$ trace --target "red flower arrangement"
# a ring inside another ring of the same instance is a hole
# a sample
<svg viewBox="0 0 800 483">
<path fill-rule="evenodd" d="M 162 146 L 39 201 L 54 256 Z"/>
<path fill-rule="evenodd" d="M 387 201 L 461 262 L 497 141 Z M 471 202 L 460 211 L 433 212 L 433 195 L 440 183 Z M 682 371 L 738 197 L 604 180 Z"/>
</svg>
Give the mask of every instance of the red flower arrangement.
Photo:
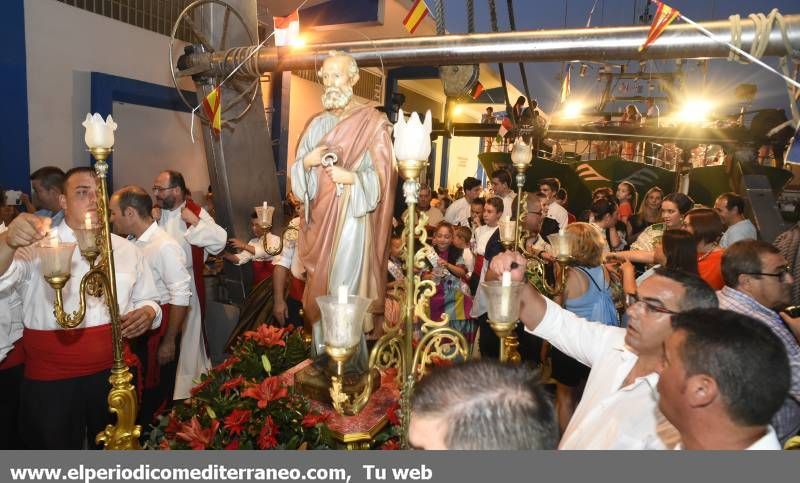
<svg viewBox="0 0 800 483">
<path fill-rule="evenodd" d="M 309 357 L 310 347 L 304 340 L 301 329 L 271 327 L 262 325 L 255 331 L 245 332 L 233 348 L 230 357 L 203 376 L 191 392 L 192 398 L 184 404 L 178 404 L 166 415 L 161 418 L 158 426 L 152 429 L 147 447 L 161 450 L 176 449 L 295 449 L 299 448 L 324 449 L 334 447 L 330 432 L 324 423 L 327 417 L 310 412 L 308 400 L 284 385 L 278 375 Z"/>
</svg>

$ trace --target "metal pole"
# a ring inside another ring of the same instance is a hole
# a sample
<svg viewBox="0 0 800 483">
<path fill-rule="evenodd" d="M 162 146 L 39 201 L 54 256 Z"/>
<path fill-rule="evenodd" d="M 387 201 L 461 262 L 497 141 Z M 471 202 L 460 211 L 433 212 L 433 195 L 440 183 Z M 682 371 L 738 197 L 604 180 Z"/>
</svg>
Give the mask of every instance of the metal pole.
<svg viewBox="0 0 800 483">
<path fill-rule="evenodd" d="M 711 39 L 689 24 L 679 24 L 668 27 L 658 40 L 643 53 L 637 50 L 646 38 L 650 26 L 640 26 L 564 29 L 396 38 L 307 45 L 300 48 L 284 48 L 264 47 L 243 66 L 242 73 L 253 76 L 268 72 L 308 69 L 318 66 L 330 50 L 343 50 L 352 55 L 360 67 L 446 65 L 506 62 L 536 62 L 574 60 L 595 61 L 727 57 L 730 49 L 719 41 L 729 41 L 731 36 L 729 20 L 700 23 L 716 38 Z M 184 68 L 195 66 L 205 69 L 206 76 L 226 76 L 248 55 L 248 48 L 210 53 L 191 54 L 182 58 Z M 785 19 L 788 39 L 794 49 L 800 49 L 800 15 L 786 15 Z M 772 30 L 764 56 L 785 55 L 786 51 L 779 30 Z M 756 36 L 753 21 L 742 21 L 741 49 L 749 51 Z"/>
</svg>

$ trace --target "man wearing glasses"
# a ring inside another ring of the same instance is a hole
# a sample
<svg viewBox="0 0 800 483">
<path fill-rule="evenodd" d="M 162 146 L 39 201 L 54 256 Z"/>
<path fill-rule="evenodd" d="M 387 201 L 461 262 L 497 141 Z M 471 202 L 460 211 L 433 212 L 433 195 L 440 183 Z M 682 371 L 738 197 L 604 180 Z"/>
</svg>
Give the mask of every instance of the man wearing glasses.
<svg viewBox="0 0 800 483">
<path fill-rule="evenodd" d="M 787 314 L 776 312 L 788 306 L 791 299 L 791 286 L 794 280 L 788 263 L 776 247 L 766 242 L 755 240 L 744 240 L 732 244 L 725 252 L 722 258 L 722 270 L 725 286 L 718 293 L 720 308 L 731 310 L 751 317 L 761 322 L 771 329 L 783 341 L 791 367 L 791 384 L 789 393 L 783 405 L 773 418 L 771 423 L 782 443 L 800 431 L 800 346 L 782 317 L 792 322 Z"/>
<path fill-rule="evenodd" d="M 547 340 L 564 353 L 590 367 L 591 371 L 582 397 L 560 442 L 559 449 L 672 449 L 678 442 L 679 436 L 675 429 L 658 410 L 657 371 L 662 355 L 664 342 L 671 333 L 671 315 L 697 308 L 716 308 L 718 303 L 714 291 L 696 275 L 660 268 L 639 287 L 639 291 L 627 310 L 629 324 L 627 328 L 614 327 L 582 319 L 543 296 L 530 284 L 525 284 L 520 300 L 520 318 L 528 332 Z M 487 279 L 496 279 L 505 271 L 511 272 L 512 280 L 523 281 L 525 260 L 519 253 L 506 252 L 494 258 Z"/>
<path fill-rule="evenodd" d="M 223 228 L 216 224 L 208 213 L 187 197 L 188 191 L 182 174 L 175 171 L 163 171 L 154 179 L 153 192 L 159 215 L 153 217 L 158 220 L 158 225 L 180 244 L 184 251 L 186 260 L 186 268 L 193 277 L 192 292 L 189 308 L 182 330 L 174 395 L 175 400 L 189 398 L 192 381 L 211 367 L 207 349 L 207 342 L 204 328 L 203 313 L 205 309 L 205 294 L 203 276 L 203 267 L 208 254 L 218 254 L 224 249 L 227 241 L 227 233 Z"/>
</svg>

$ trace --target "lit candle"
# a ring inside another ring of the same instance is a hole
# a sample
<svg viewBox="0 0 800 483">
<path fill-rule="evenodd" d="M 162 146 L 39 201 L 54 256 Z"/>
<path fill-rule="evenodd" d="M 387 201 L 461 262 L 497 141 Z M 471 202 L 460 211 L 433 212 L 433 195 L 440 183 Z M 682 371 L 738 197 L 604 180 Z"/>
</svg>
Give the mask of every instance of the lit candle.
<svg viewBox="0 0 800 483">
<path fill-rule="evenodd" d="M 57 248 L 59 244 L 60 241 L 58 235 L 56 231 L 51 231 L 50 233 L 49 246 L 53 248 Z"/>
<path fill-rule="evenodd" d="M 268 205 L 267 201 L 263 201 L 262 208 L 262 212 L 261 217 L 263 222 L 267 222 Z"/>
<path fill-rule="evenodd" d="M 500 314 L 503 319 L 507 318 L 509 314 L 510 308 L 511 288 L 511 273 L 508 271 L 504 271 L 502 274 L 502 278 L 501 285 L 503 288 L 500 293 L 501 298 L 500 305 Z"/>
<path fill-rule="evenodd" d="M 342 285 L 338 287 L 338 303 L 343 305 L 348 303 L 348 290 L 347 286 L 343 285 Z"/>
<path fill-rule="evenodd" d="M 87 212 L 85 215 L 85 228 L 88 230 L 92 228 L 92 219 L 91 214 Z"/>
</svg>

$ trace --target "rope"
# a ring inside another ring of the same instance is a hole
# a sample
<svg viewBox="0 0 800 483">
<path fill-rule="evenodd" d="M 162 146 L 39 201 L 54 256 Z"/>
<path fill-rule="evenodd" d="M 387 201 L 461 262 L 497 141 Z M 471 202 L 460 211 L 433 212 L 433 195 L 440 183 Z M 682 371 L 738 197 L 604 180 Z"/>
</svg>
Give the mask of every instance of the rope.
<svg viewBox="0 0 800 483">
<path fill-rule="evenodd" d="M 523 89 L 524 89 L 529 108 L 531 107 L 530 101 L 531 97 L 526 73 L 524 65 L 521 61 L 518 64 L 523 84 Z M 514 13 L 513 0 L 507 0 L 510 31 L 516 31 Z"/>
<path fill-rule="evenodd" d="M 468 25 L 468 33 L 474 33 L 475 29 L 475 19 L 474 4 L 474 0 L 466 0 L 467 9 Z"/>
<path fill-rule="evenodd" d="M 729 54 L 728 60 L 746 64 L 752 61 L 761 65 L 779 75 L 781 74 L 757 60 L 766 52 L 774 23 L 777 24 L 787 54 L 779 59 L 779 65 L 783 73 L 783 77 L 787 84 L 787 93 L 789 97 L 792 116 L 796 126 L 800 123 L 800 111 L 795 100 L 795 92 L 800 88 L 800 84 L 793 80 L 789 67 L 790 57 L 797 58 L 799 53 L 794 50 L 788 37 L 787 28 L 784 18 L 776 7 L 767 16 L 762 13 L 749 14 L 748 18 L 753 21 L 755 29 L 755 36 L 750 51 L 750 59 L 741 49 L 741 39 L 742 33 L 741 16 L 737 14 L 728 17 L 731 24 L 731 44 L 735 47 Z"/>
<path fill-rule="evenodd" d="M 510 104 L 506 80 L 503 63 L 498 63 L 499 71 L 504 94 L 504 98 L 506 106 L 506 111 L 512 123 L 513 128 L 517 128 L 517 122 Z M 490 12 L 491 25 L 494 33 L 498 32 L 498 26 L 495 0 L 488 0 Z"/>
<path fill-rule="evenodd" d="M 437 35 L 445 35 L 445 21 L 444 0 L 437 0 L 435 10 L 436 29 Z"/>
</svg>

